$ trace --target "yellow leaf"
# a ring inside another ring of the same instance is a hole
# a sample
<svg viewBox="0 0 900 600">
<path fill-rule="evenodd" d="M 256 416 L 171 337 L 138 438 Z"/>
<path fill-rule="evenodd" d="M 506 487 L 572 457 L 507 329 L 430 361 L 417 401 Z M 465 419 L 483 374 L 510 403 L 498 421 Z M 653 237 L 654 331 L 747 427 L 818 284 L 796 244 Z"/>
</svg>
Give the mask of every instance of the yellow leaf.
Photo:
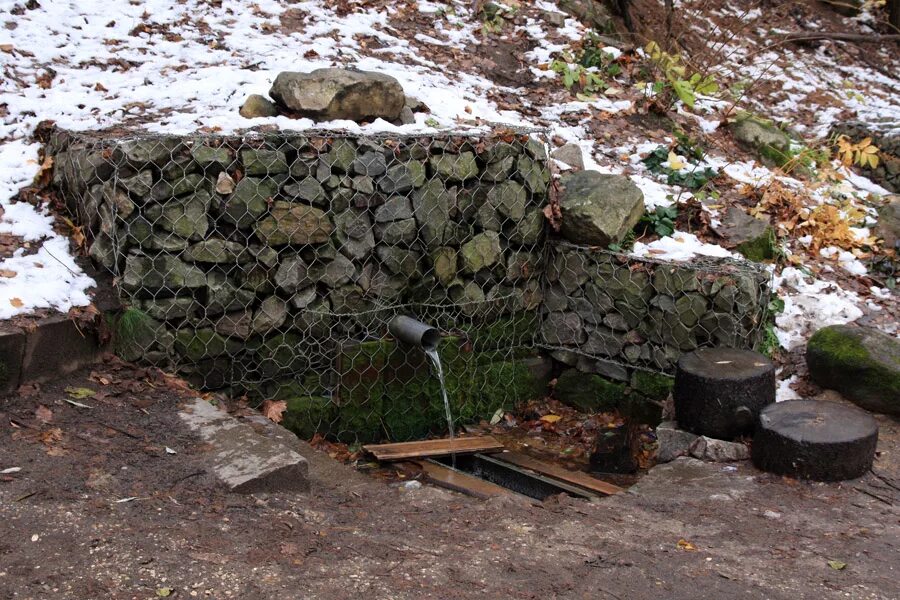
<svg viewBox="0 0 900 600">
<path fill-rule="evenodd" d="M 847 564 L 843 562 L 835 560 L 830 560 L 832 561 L 828 561 L 828 566 L 835 570 L 842 570 L 846 568 Z"/>
<path fill-rule="evenodd" d="M 273 400 L 265 400 L 261 408 L 262 414 L 267 418 L 276 423 L 280 423 L 283 419 L 283 414 L 287 408 L 286 401 L 282 400 L 275 401 Z"/>
<path fill-rule="evenodd" d="M 24 303 L 23 302 L 20 298 L 14 297 L 9 300 L 11 305 L 15 308 L 20 308 L 22 307 Z"/>
<path fill-rule="evenodd" d="M 553 414 L 548 414 L 541 417 L 540 420 L 543 421 L 550 423 L 554 423 L 560 420 L 562 416 Z"/>
<path fill-rule="evenodd" d="M 687 551 L 696 551 L 697 549 L 693 544 L 682 538 L 677 542 L 677 546 L 681 549 Z"/>
<path fill-rule="evenodd" d="M 684 166 L 684 162 L 674 152 L 670 151 L 668 155 L 668 159 L 669 167 L 674 170 L 681 170 Z"/>
<path fill-rule="evenodd" d="M 72 386 L 64 388 L 67 395 L 74 399 L 83 399 L 91 397 L 96 393 L 94 390 L 88 388 L 80 387 L 70 387 Z"/>
</svg>

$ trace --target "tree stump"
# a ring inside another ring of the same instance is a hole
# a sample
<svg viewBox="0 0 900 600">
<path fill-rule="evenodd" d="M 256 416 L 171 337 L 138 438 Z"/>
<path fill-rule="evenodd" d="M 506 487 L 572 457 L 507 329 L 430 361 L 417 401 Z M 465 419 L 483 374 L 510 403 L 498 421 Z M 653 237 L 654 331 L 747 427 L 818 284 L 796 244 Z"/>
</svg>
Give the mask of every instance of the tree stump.
<svg viewBox="0 0 900 600">
<path fill-rule="evenodd" d="M 878 437 L 878 424 L 872 416 L 858 408 L 833 402 L 810 400 L 791 400 L 769 406 L 761 412 L 759 425 L 753 440 L 752 459 L 757 468 L 773 473 L 820 481 L 837 481 L 856 478 L 867 472 L 873 463 Z"/>
<path fill-rule="evenodd" d="M 673 392 L 676 420 L 681 428 L 697 434 L 720 439 L 732 439 L 738 435 L 752 431 L 761 410 L 775 401 L 775 367 L 767 357 L 755 352 L 728 348 L 705 348 L 682 356 L 678 361 Z"/>
</svg>

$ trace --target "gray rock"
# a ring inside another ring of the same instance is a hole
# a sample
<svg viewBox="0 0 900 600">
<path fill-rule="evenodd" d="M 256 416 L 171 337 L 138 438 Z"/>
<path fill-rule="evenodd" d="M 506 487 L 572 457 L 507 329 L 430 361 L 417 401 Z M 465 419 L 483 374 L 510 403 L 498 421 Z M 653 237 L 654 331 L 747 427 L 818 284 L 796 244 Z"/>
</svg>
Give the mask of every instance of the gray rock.
<svg viewBox="0 0 900 600">
<path fill-rule="evenodd" d="M 293 72 L 282 72 L 277 76 L 269 94 L 280 105 L 300 115 L 319 121 L 342 119 L 357 121 L 370 121 L 380 117 L 391 122 L 398 119 L 405 102 L 405 96 L 402 87 L 395 78 L 378 73 L 346 69 L 328 68 L 315 70 L 309 73 Z"/>
<path fill-rule="evenodd" d="M 519 221 L 524 218 L 527 201 L 527 195 L 524 187 L 516 182 L 512 181 L 507 181 L 494 187 L 488 194 L 488 199 L 491 205 L 503 216 L 513 221 Z"/>
<path fill-rule="evenodd" d="M 384 153 L 380 151 L 363 152 L 357 155 L 352 164 L 352 171 L 357 174 L 372 177 L 376 177 L 386 172 L 386 159 Z"/>
<path fill-rule="evenodd" d="M 255 230 L 257 237 L 264 243 L 271 246 L 277 246 L 290 244 L 297 245 L 321 244 L 327 241 L 335 227 L 322 210 L 308 206 L 275 201 L 268 216 L 260 220 L 257 224 Z"/>
<path fill-rule="evenodd" d="M 496 232 L 484 231 L 462 246 L 460 250 L 460 260 L 463 273 L 476 273 L 481 270 L 493 266 L 503 259 L 503 251 L 499 236 Z"/>
<path fill-rule="evenodd" d="M 214 328 L 215 332 L 226 337 L 234 337 L 242 339 L 247 339 L 253 335 L 252 322 L 253 324 L 253 311 L 249 310 L 245 310 L 236 312 L 224 314 L 216 320 Z"/>
<path fill-rule="evenodd" d="M 190 245 L 182 254 L 182 258 L 188 262 L 221 263 L 243 264 L 252 260 L 249 252 L 243 244 L 217 239 L 209 239 Z"/>
<path fill-rule="evenodd" d="M 211 272 L 206 275 L 207 295 L 205 309 L 207 315 L 236 311 L 246 308 L 252 304 L 255 298 L 255 294 L 249 290 L 238 288 L 224 273 Z"/>
<path fill-rule="evenodd" d="M 449 247 L 440 247 L 433 250 L 430 255 L 434 274 L 438 281 L 447 288 L 456 278 L 458 274 L 457 253 L 456 249 Z"/>
<path fill-rule="evenodd" d="M 418 253 L 401 248 L 388 246 L 377 246 L 376 253 L 381 262 L 390 273 L 412 279 L 420 275 L 418 265 L 420 257 Z"/>
<path fill-rule="evenodd" d="M 672 421 L 666 421 L 659 424 L 656 430 L 656 435 L 658 443 L 658 448 L 656 457 L 657 463 L 668 463 L 680 457 L 690 455 L 692 445 L 696 442 L 699 437 L 695 434 L 679 429 L 676 422 Z"/>
<path fill-rule="evenodd" d="M 329 175 L 335 172 L 342 173 L 350 173 L 353 165 L 357 158 L 357 150 L 354 144 L 350 140 L 342 138 L 338 138 L 333 143 L 329 151 L 322 158 L 322 164 L 328 168 Z"/>
<path fill-rule="evenodd" d="M 203 287 L 206 283 L 206 277 L 201 269 L 170 256 L 147 257 L 130 255 L 126 259 L 125 268 L 122 279 L 123 288 L 129 291 L 136 291 L 141 290 L 148 291 L 164 289 L 172 290 L 198 288 Z"/>
<path fill-rule="evenodd" d="M 292 295 L 290 302 L 296 308 L 301 310 L 311 306 L 316 299 L 317 295 L 316 287 L 312 286 L 298 291 Z"/>
<path fill-rule="evenodd" d="M 374 234 L 371 221 L 366 211 L 357 209 L 349 209 L 334 216 L 337 239 L 341 253 L 351 259 L 360 260 L 365 258 L 375 246 Z"/>
<path fill-rule="evenodd" d="M 605 247 L 613 243 L 620 243 L 625 236 L 637 224 L 644 212 L 643 193 L 627 176 L 601 174 L 594 171 L 580 171 L 564 177 L 562 181 L 565 190 L 560 201 L 562 220 L 561 233 L 570 241 L 577 244 L 590 245 Z"/>
<path fill-rule="evenodd" d="M 151 170 L 144 170 L 130 177 L 123 178 L 118 180 L 119 185 L 130 193 L 139 197 L 144 197 L 149 193 L 153 183 L 153 178 Z"/>
<path fill-rule="evenodd" d="M 403 196 L 395 196 L 390 198 L 382 205 L 375 210 L 374 218 L 376 223 L 382 223 L 410 219 L 413 217 L 413 211 L 410 199 Z"/>
<path fill-rule="evenodd" d="M 122 142 L 118 146 L 127 161 L 136 166 L 141 166 L 151 163 L 159 167 L 169 162 L 181 146 L 181 140 L 176 137 L 149 137 L 147 138 L 135 139 Z M 104 161 L 109 164 L 108 160 Z"/>
<path fill-rule="evenodd" d="M 240 108 L 239 113 L 242 117 L 250 119 L 257 118 L 273 117 L 279 114 L 277 106 L 268 99 L 263 96 L 256 94 L 250 94 Z"/>
<path fill-rule="evenodd" d="M 698 276 L 698 272 L 692 269 L 667 265 L 660 265 L 654 270 L 653 277 L 653 288 L 657 293 L 672 296 L 679 296 L 684 293 L 698 291 L 700 288 Z"/>
<path fill-rule="evenodd" d="M 241 228 L 249 227 L 265 214 L 268 208 L 268 201 L 278 193 L 278 182 L 268 178 L 261 178 L 245 177 L 239 181 L 233 193 L 229 196 L 222 209 L 222 219 Z"/>
<path fill-rule="evenodd" d="M 413 211 L 418 224 L 422 240 L 430 247 L 436 247 L 443 244 L 445 227 L 449 219 L 449 209 L 453 199 L 440 181 L 432 181 L 415 192 L 413 199 Z"/>
<path fill-rule="evenodd" d="M 176 298 L 156 298 L 144 300 L 140 304 L 141 310 L 154 319 L 165 320 L 172 320 L 185 318 L 190 316 L 196 311 L 199 306 L 195 299 L 191 297 L 180 297 Z"/>
<path fill-rule="evenodd" d="M 624 346 L 624 337 L 611 329 L 601 327 L 595 329 L 589 334 L 586 342 L 581 346 L 581 350 L 589 354 L 602 356 L 613 357 L 618 355 L 622 350 Z"/>
<path fill-rule="evenodd" d="M 516 160 L 512 155 L 495 162 L 489 163 L 485 166 L 480 178 L 482 181 L 495 182 L 506 181 L 509 177 Z"/>
<path fill-rule="evenodd" d="M 285 259 L 279 266 L 275 274 L 275 284 L 281 289 L 288 293 L 293 293 L 298 291 L 298 289 L 307 287 L 310 283 L 308 275 L 308 268 L 305 262 L 298 256 L 293 256 Z"/>
<path fill-rule="evenodd" d="M 173 181 L 161 180 L 155 183 L 150 190 L 150 195 L 152 199 L 160 202 L 164 202 L 203 189 L 208 188 L 208 185 L 204 186 L 205 181 L 202 175 L 196 174 L 190 174 L 177 178 Z"/>
<path fill-rule="evenodd" d="M 103 200 L 108 203 L 109 207 L 114 209 L 116 217 L 121 220 L 127 219 L 135 212 L 136 206 L 127 193 L 108 182 L 103 184 L 102 189 Z M 97 209 L 99 214 L 99 206 Z"/>
<path fill-rule="evenodd" d="M 900 249 L 900 196 L 896 195 L 887 196 L 888 203 L 878 209 L 878 220 L 875 229 L 875 234 L 880 238 L 884 240 L 884 247 L 891 249 Z"/>
<path fill-rule="evenodd" d="M 275 296 L 269 296 L 262 301 L 259 307 L 253 314 L 251 325 L 252 332 L 258 334 L 264 334 L 283 325 L 288 315 L 288 308 L 286 303 L 282 300 Z"/>
<path fill-rule="evenodd" d="M 700 436 L 690 445 L 690 455 L 698 459 L 716 462 L 736 462 L 750 459 L 750 450 L 748 446 L 742 443 L 726 441 L 707 437 L 705 436 Z"/>
<path fill-rule="evenodd" d="M 543 261 L 541 255 L 535 252 L 521 251 L 512 251 L 509 256 L 506 262 L 505 280 L 509 282 L 514 282 L 521 279 L 534 279 L 541 273 Z"/>
<path fill-rule="evenodd" d="M 731 130 L 735 140 L 754 151 L 761 158 L 763 162 L 771 166 L 782 166 L 789 158 L 788 152 L 792 141 L 788 135 L 770 123 L 748 116 L 738 120 L 731 125 Z"/>
<path fill-rule="evenodd" d="M 405 163 L 394 165 L 387 169 L 386 173 L 378 181 L 378 186 L 381 191 L 388 194 L 401 194 L 422 186 L 426 180 L 426 171 L 423 163 L 416 161 L 410 161 Z"/>
<path fill-rule="evenodd" d="M 529 158 L 528 156 L 521 155 L 517 158 L 515 175 L 523 181 L 528 189 L 535 193 L 545 193 L 550 179 L 550 173 L 543 162 Z"/>
<path fill-rule="evenodd" d="M 241 158 L 246 176 L 265 176 L 283 173 L 287 173 L 289 169 L 286 158 L 285 153 L 277 150 L 259 149 L 247 149 L 241 151 Z"/>
<path fill-rule="evenodd" d="M 478 168 L 474 153 L 468 151 L 458 154 L 441 154 L 436 156 L 432 156 L 429 161 L 431 168 L 437 176 L 449 182 L 463 182 L 478 176 Z"/>
<path fill-rule="evenodd" d="M 896 337 L 871 328 L 848 325 L 835 325 L 819 329 L 810 339 L 807 345 L 806 360 L 811 380 L 819 386 L 840 392 L 845 398 L 870 411 L 900 416 L 900 342 Z"/>
<path fill-rule="evenodd" d="M 354 264 L 347 258 L 343 255 L 337 254 L 334 259 L 322 265 L 317 265 L 310 269 L 309 273 L 309 277 L 312 281 L 321 283 L 330 288 L 335 288 L 351 282 L 356 272 Z"/>
<path fill-rule="evenodd" d="M 572 143 L 567 143 L 551 152 L 549 156 L 571 167 L 576 170 L 584 170 L 583 152 L 581 148 L 578 144 Z"/>
<path fill-rule="evenodd" d="M 283 191 L 286 196 L 294 200 L 299 200 L 319 205 L 324 205 L 327 201 L 326 193 L 321 184 L 313 177 L 307 177 L 300 181 L 283 186 Z"/>
<path fill-rule="evenodd" d="M 577 345 L 581 344 L 585 341 L 586 337 L 581 318 L 577 314 L 570 312 L 565 313 L 557 312 L 552 312 L 547 315 L 542 324 L 541 330 L 544 342 L 553 345 Z"/>
<path fill-rule="evenodd" d="M 174 201 L 168 202 L 163 206 L 159 226 L 168 231 L 182 238 L 197 240 L 202 239 L 206 234 L 209 228 L 209 221 L 207 215 L 212 196 L 207 191 L 200 191 L 190 196 Z"/>
<path fill-rule="evenodd" d="M 410 245 L 415 241 L 417 234 L 417 225 L 414 219 L 406 219 L 387 223 L 382 223 L 376 224 L 374 232 L 377 239 L 382 242 L 389 245 Z"/>
<path fill-rule="evenodd" d="M 532 245 L 540 243 L 545 229 L 545 219 L 542 210 L 536 208 L 527 210 L 523 218 L 505 230 L 506 236 L 513 242 L 525 245 Z"/>
<path fill-rule="evenodd" d="M 227 148 L 223 147 L 214 147 L 203 145 L 196 145 L 192 147 L 190 152 L 193 159 L 199 166 L 205 169 L 214 166 L 224 169 L 230 166 L 233 160 L 232 152 Z"/>
</svg>

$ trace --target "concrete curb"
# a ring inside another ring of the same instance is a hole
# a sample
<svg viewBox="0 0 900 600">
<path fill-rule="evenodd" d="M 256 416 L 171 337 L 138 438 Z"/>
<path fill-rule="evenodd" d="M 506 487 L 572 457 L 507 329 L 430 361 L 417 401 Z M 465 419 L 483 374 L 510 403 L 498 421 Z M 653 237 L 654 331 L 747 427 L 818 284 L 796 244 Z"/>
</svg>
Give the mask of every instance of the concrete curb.
<svg viewBox="0 0 900 600">
<path fill-rule="evenodd" d="M 179 413 L 181 418 L 209 447 L 203 458 L 209 465 L 211 471 L 230 491 L 239 493 L 282 492 L 304 492 L 309 490 L 308 463 L 296 450 L 296 437 L 274 424 L 261 432 L 250 423 L 239 420 L 217 407 L 202 399 L 197 398 L 185 404 Z"/>
</svg>

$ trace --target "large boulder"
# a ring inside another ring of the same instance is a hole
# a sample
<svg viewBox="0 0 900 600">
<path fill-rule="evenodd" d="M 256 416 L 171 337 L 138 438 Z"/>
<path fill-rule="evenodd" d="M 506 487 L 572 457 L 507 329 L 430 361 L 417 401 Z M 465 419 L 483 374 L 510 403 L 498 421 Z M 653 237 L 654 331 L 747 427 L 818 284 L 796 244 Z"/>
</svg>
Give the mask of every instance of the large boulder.
<svg viewBox="0 0 900 600">
<path fill-rule="evenodd" d="M 405 97 L 402 87 L 395 78 L 380 73 L 336 68 L 316 69 L 310 73 L 294 72 L 283 72 L 278 75 L 269 93 L 276 102 L 288 110 L 317 121 L 343 119 L 361 121 L 382 118 L 389 121 L 397 120 L 405 103 Z"/>
<path fill-rule="evenodd" d="M 785 133 L 769 122 L 749 116 L 745 116 L 732 123 L 731 128 L 732 134 L 737 142 L 756 153 L 762 161 L 770 166 L 783 166 L 790 158 L 789 152 L 792 139 Z"/>
<path fill-rule="evenodd" d="M 562 183 L 565 189 L 560 202 L 560 207 L 562 214 L 562 233 L 569 241 L 578 244 L 606 247 L 610 244 L 621 242 L 627 233 L 633 229 L 645 211 L 642 191 L 626 176 L 620 175 L 602 174 L 595 171 L 580 171 L 563 178 Z"/>
<path fill-rule="evenodd" d="M 847 399 L 868 410 L 900 416 L 900 342 L 894 337 L 874 329 L 847 325 L 835 325 L 820 329 L 808 341 L 806 358 L 811 380 L 822 387 L 838 391 Z"/>
<path fill-rule="evenodd" d="M 878 219 L 875 231 L 876 235 L 884 240 L 884 247 L 888 249 L 900 249 L 900 195 L 892 195 L 887 197 L 888 203 L 878 209 Z"/>
</svg>

